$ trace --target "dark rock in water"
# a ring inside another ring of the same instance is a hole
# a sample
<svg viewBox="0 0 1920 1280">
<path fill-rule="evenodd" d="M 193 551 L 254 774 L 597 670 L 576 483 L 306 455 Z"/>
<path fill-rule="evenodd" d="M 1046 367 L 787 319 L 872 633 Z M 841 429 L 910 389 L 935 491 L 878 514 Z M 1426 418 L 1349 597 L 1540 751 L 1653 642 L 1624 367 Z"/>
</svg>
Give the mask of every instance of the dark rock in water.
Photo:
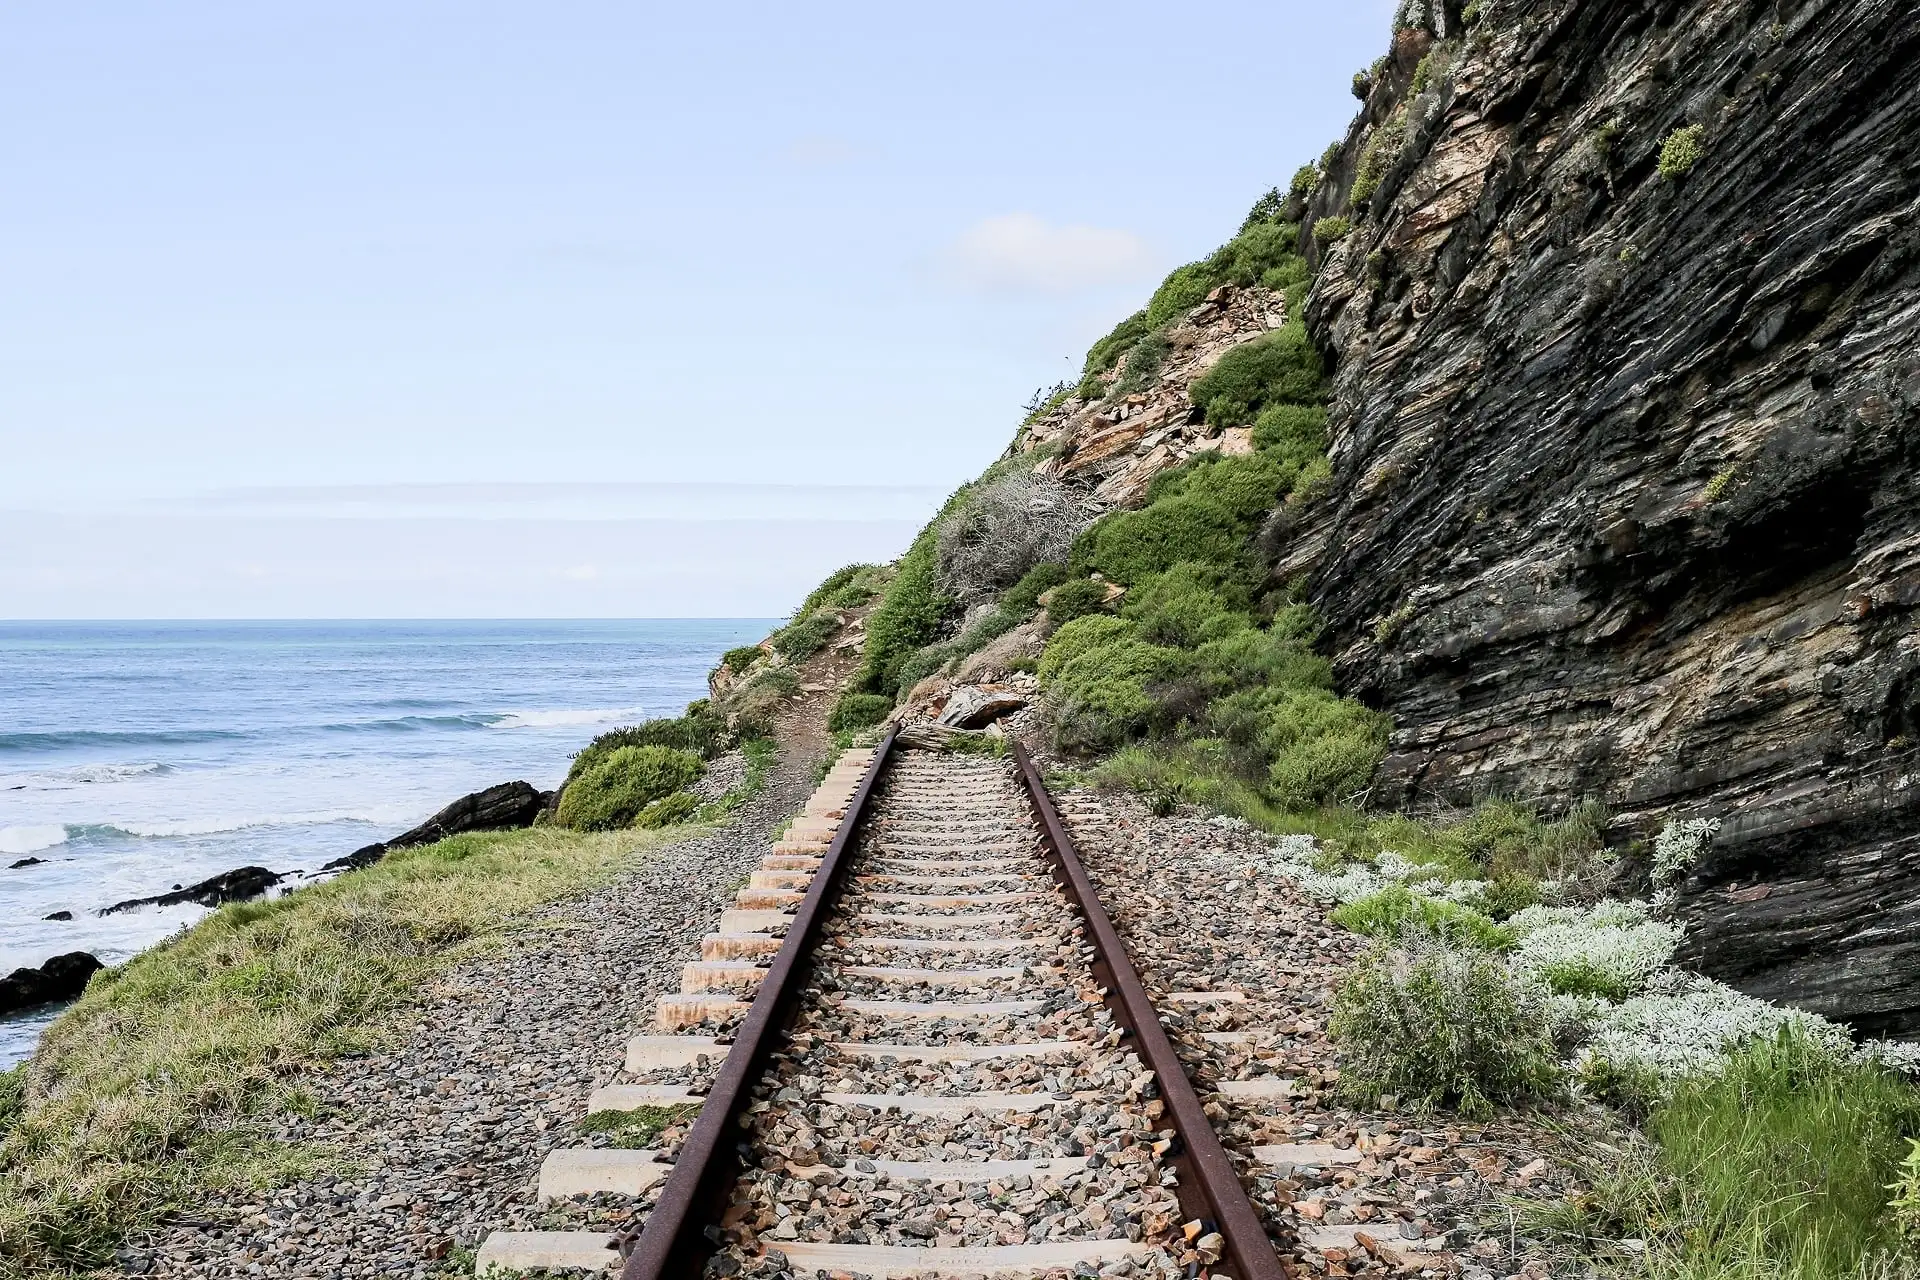
<svg viewBox="0 0 1920 1280">
<path fill-rule="evenodd" d="M 324 865 L 322 870 L 349 870 L 368 866 L 380 860 L 388 851 L 428 844 L 464 832 L 517 829 L 531 826 L 539 812 L 549 803 L 552 793 L 540 792 L 523 780 L 496 785 L 456 800 L 421 825 L 389 841 L 373 844 Z"/>
<path fill-rule="evenodd" d="M 67 910 L 61 910 L 46 915 L 43 919 L 49 921 L 70 921 L 74 918 L 72 912 Z"/>
<path fill-rule="evenodd" d="M 74 999 L 83 992 L 91 975 L 105 967 L 97 958 L 87 952 L 73 952 L 51 958 L 38 968 L 20 968 L 0 980 L 0 1015 L 40 1005 Z"/>
<path fill-rule="evenodd" d="M 323 871 L 360 869 L 379 861 L 391 847 L 385 842 L 376 842 L 335 860 L 325 863 L 321 869 Z"/>
<path fill-rule="evenodd" d="M 47 860 L 36 857 L 26 857 L 11 863 L 9 869 L 19 869 L 37 865 L 42 865 Z"/>
<path fill-rule="evenodd" d="M 281 876 L 262 867 L 250 866 L 233 870 L 184 888 L 178 886 L 171 892 L 151 897 L 122 901 L 99 912 L 104 915 L 144 906 L 165 906 L 191 902 L 210 907 L 260 896 L 281 880 Z"/>
</svg>

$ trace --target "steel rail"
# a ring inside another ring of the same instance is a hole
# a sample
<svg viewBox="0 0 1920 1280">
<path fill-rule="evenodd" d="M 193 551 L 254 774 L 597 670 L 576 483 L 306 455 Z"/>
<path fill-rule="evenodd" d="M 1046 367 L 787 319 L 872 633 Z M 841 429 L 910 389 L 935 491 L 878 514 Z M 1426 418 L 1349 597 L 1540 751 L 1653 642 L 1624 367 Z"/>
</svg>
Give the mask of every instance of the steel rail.
<svg viewBox="0 0 1920 1280">
<path fill-rule="evenodd" d="M 790 1024 L 818 934 L 837 891 L 842 869 L 868 802 L 891 755 L 896 733 L 890 731 L 880 744 L 788 928 L 787 934 L 737 1032 L 658 1198 L 637 1238 L 621 1242 L 627 1256 L 620 1280 L 685 1280 L 702 1274 L 707 1257 L 719 1247 L 707 1228 L 720 1220 L 725 1194 L 744 1167 L 738 1126 L 780 1034 Z"/>
<path fill-rule="evenodd" d="M 1234 1280 L 1291 1280 L 1294 1270 L 1279 1258 L 1140 980 L 1030 756 L 1017 741 L 1012 744 L 1014 758 L 1063 888 L 1080 909 L 1096 954 L 1093 973 L 1104 989 L 1107 1007 L 1132 1037 L 1133 1047 L 1155 1075 L 1159 1092 L 1180 1145 L 1178 1153 L 1169 1152 L 1179 1178 L 1178 1192 L 1184 1212 L 1212 1222 L 1224 1238 Z"/>
</svg>

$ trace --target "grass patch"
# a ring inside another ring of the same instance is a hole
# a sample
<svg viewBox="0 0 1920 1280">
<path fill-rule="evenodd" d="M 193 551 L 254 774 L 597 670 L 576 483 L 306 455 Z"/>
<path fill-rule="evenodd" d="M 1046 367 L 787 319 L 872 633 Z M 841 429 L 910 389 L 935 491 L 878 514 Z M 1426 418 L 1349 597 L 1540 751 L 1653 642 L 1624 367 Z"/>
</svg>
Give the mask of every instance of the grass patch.
<svg viewBox="0 0 1920 1280">
<path fill-rule="evenodd" d="M 1335 908 L 1330 914 L 1331 921 L 1357 933 L 1392 940 L 1414 930 L 1428 932 L 1456 944 L 1491 951 L 1503 951 L 1512 947 L 1515 935 L 1484 914 L 1458 904 L 1414 895 L 1404 884 L 1393 884 L 1375 893 Z"/>
<path fill-rule="evenodd" d="M 690 1121 L 697 1115 L 699 1107 L 696 1103 L 668 1106 L 645 1106 L 628 1110 L 604 1110 L 591 1113 L 578 1123 L 578 1129 L 583 1133 L 607 1135 L 610 1146 L 623 1149 L 644 1149 L 652 1146 L 666 1129 L 676 1124 Z"/>
<path fill-rule="evenodd" d="M 184 933 L 95 978 L 84 996 L 48 1030 L 36 1058 L 14 1077 L 15 1119 L 0 1145 L 0 1274 L 49 1278 L 108 1265 L 122 1234 L 149 1225 L 169 1209 L 188 1208 L 208 1189 L 276 1186 L 341 1154 L 279 1145 L 267 1138 L 275 1114 L 311 1107 L 298 1076 L 330 1059 L 364 1052 L 382 1036 L 382 1020 L 442 966 L 503 936 L 515 918 L 544 903 L 608 880 L 672 835 L 665 833 L 586 834 L 546 826 L 523 831 L 464 835 L 392 854 L 370 867 L 274 900 L 227 906 Z"/>
<path fill-rule="evenodd" d="M 1657 1147 L 1650 1158 L 1595 1160 L 1593 1192 L 1558 1208 L 1550 1224 L 1599 1248 L 1609 1240 L 1636 1236 L 1650 1242 L 1644 1273 L 1681 1280 L 1844 1280 L 1915 1275 L 1917 1261 L 1888 1206 L 1912 1137 L 1920 1133 L 1920 1092 L 1910 1080 L 1873 1067 L 1836 1062 L 1830 1052 L 1791 1032 L 1736 1053 L 1721 1074 L 1685 1083 L 1650 1114 L 1644 1128 Z"/>
</svg>

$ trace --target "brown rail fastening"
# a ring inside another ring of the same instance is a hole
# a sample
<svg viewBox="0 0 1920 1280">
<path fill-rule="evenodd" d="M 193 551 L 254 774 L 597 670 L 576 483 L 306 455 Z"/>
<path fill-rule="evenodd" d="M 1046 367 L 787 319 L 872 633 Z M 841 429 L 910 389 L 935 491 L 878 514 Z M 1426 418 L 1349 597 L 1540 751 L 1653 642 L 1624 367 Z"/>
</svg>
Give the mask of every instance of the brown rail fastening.
<svg viewBox="0 0 1920 1280">
<path fill-rule="evenodd" d="M 1105 989 L 1107 1007 L 1132 1036 L 1133 1047 L 1155 1075 L 1159 1091 L 1181 1149 L 1173 1159 L 1183 1213 L 1211 1219 L 1226 1241 L 1226 1256 L 1236 1280 L 1291 1280 L 1293 1270 L 1279 1258 L 1253 1205 L 1215 1131 L 1097 893 L 1028 753 L 1016 740 L 1012 751 L 1063 887 L 1082 912 L 1095 953 L 1094 976 Z"/>
<path fill-rule="evenodd" d="M 622 1242 L 623 1253 L 631 1245 L 620 1280 L 683 1280 L 701 1275 L 707 1258 L 718 1246 L 706 1229 L 721 1218 L 722 1200 L 742 1169 L 738 1123 L 780 1034 L 789 1024 L 815 941 L 836 892 L 846 852 L 892 750 L 895 734 L 890 731 L 880 744 L 788 928 L 787 934 L 753 1000 L 639 1237 Z"/>
</svg>

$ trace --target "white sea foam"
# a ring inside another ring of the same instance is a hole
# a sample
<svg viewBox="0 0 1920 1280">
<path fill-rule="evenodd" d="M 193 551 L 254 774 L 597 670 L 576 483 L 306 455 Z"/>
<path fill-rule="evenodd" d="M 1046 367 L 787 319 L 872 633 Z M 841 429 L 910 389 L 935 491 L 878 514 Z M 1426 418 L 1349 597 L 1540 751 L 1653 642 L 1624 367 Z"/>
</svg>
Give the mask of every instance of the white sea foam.
<svg viewBox="0 0 1920 1280">
<path fill-rule="evenodd" d="M 496 729 L 573 727 L 623 723 L 638 723 L 646 717 L 644 708 L 635 706 L 623 708 L 578 709 L 512 712 L 505 715 L 491 726 Z"/>
<path fill-rule="evenodd" d="M 0 828 L 0 854 L 30 854 L 66 843 L 68 837 L 67 827 L 61 825 L 31 825 Z"/>
<path fill-rule="evenodd" d="M 409 809 L 391 806 L 348 810 L 333 810 L 299 813 L 238 816 L 220 816 L 174 821 L 159 820 L 123 821 L 104 825 L 99 829 L 117 831 L 134 837 L 162 839 L 212 835 L 263 828 L 322 825 L 340 822 L 360 822 L 389 825 L 416 823 L 421 815 Z"/>
</svg>

